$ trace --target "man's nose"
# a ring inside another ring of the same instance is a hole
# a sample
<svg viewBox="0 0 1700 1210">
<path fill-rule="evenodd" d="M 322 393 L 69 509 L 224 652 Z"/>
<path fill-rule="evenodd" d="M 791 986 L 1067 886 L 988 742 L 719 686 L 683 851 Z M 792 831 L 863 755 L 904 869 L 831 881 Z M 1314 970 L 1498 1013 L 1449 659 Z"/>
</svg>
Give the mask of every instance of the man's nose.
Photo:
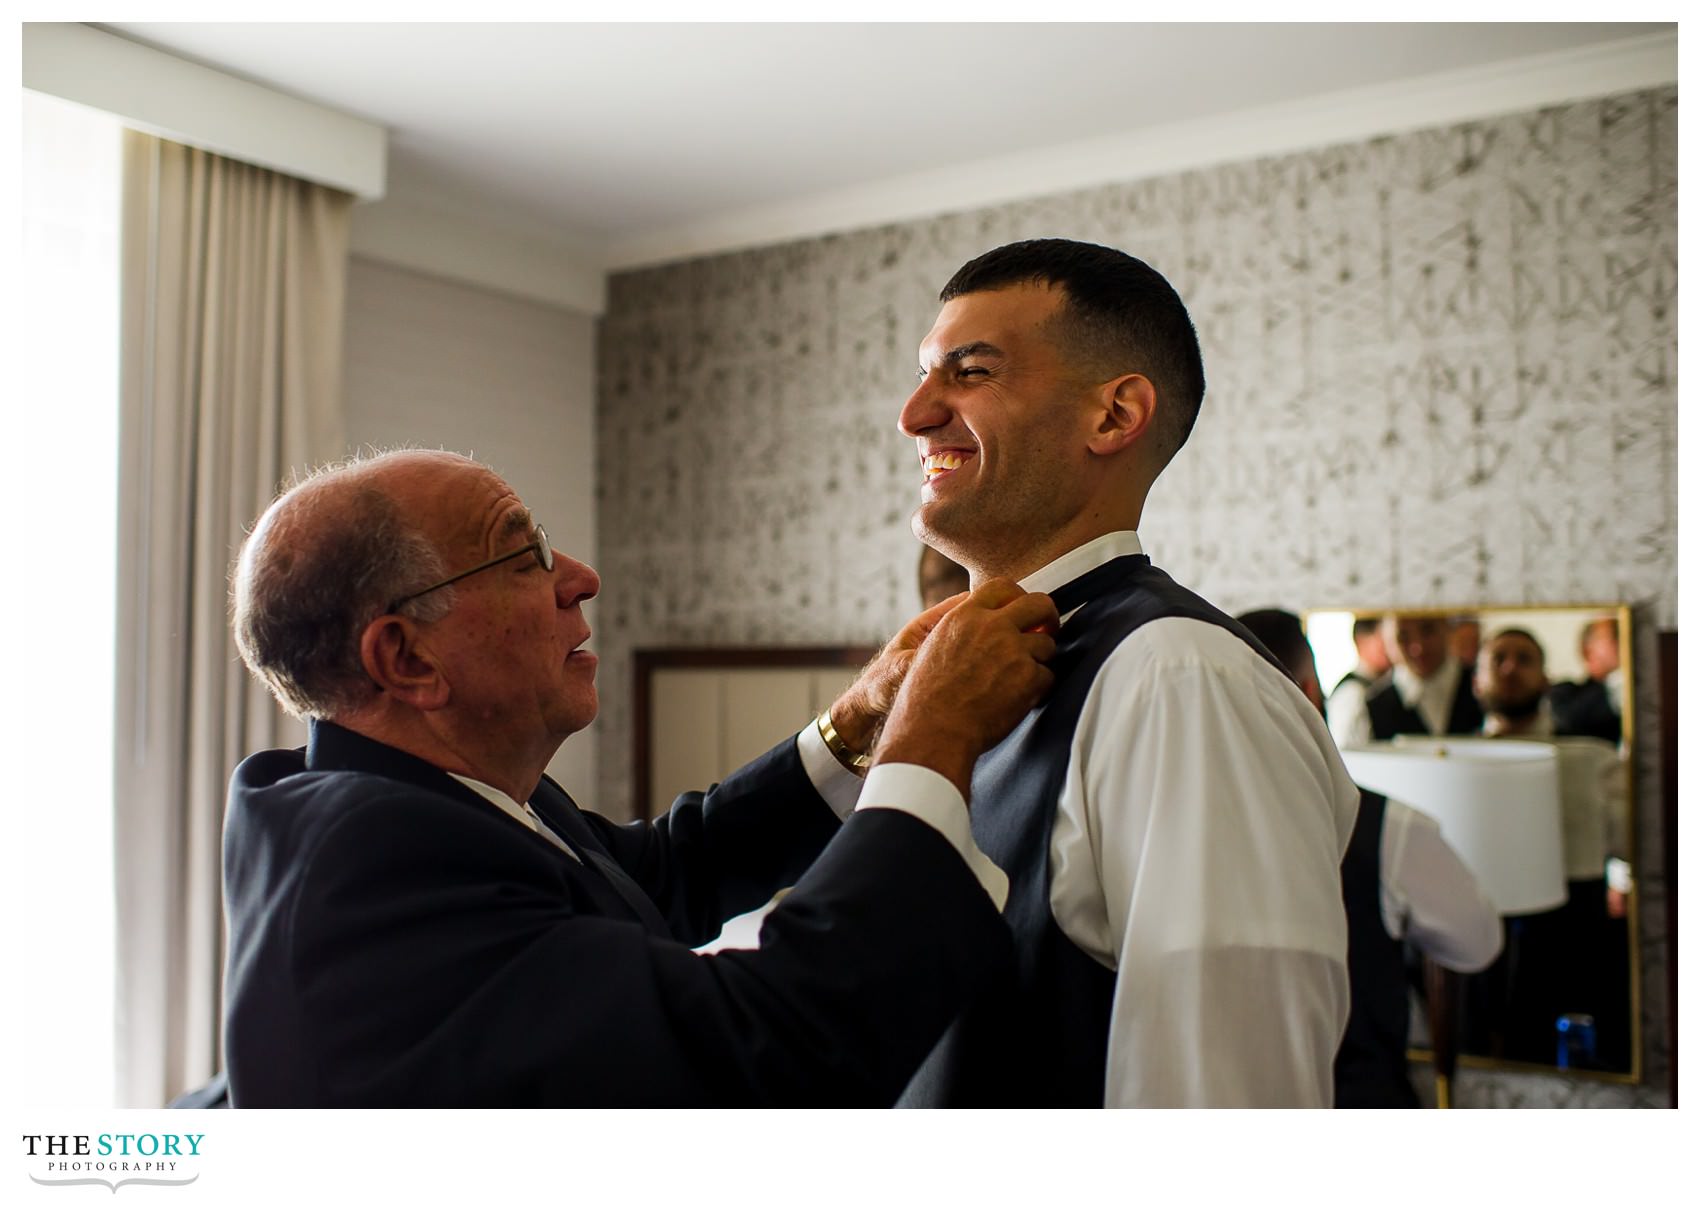
<svg viewBox="0 0 1700 1210">
<path fill-rule="evenodd" d="M 902 407 L 899 417 L 899 428 L 906 436 L 916 437 L 947 422 L 951 414 L 944 401 L 943 394 L 930 375 L 923 379 Z"/>
<path fill-rule="evenodd" d="M 563 608 L 594 597 L 600 591 L 600 579 L 598 573 L 591 567 L 556 550 L 554 554 L 555 563 L 556 591 L 558 602 Z"/>
</svg>

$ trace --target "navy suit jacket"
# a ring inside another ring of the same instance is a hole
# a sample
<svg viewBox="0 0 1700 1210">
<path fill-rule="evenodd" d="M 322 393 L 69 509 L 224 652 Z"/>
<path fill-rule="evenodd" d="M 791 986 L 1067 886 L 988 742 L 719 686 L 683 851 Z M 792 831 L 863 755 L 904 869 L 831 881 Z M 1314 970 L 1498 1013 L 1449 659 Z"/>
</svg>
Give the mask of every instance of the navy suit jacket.
<svg viewBox="0 0 1700 1210">
<path fill-rule="evenodd" d="M 1615 744 L 1621 741 L 1623 721 L 1612 705 L 1609 692 L 1603 680 L 1590 679 L 1585 681 L 1555 683 L 1548 692 L 1555 734 L 1594 736 Z"/>
<path fill-rule="evenodd" d="M 842 827 L 808 780 L 790 739 L 705 793 L 684 794 L 662 820 L 621 826 L 581 810 L 547 777 L 529 800 L 540 817 L 585 857 L 582 864 L 431 764 L 332 724 L 314 722 L 307 749 L 262 751 L 241 763 L 233 777 L 223 843 L 227 918 L 226 1057 L 234 1106 L 667 1106 L 890 1103 L 957 1010 L 1009 951 L 1008 933 L 991 901 L 949 843 L 927 824 L 896 810 L 859 811 Z M 764 922 L 760 949 L 697 956 L 688 948 L 717 936 L 721 922 L 796 884 Z"/>
</svg>

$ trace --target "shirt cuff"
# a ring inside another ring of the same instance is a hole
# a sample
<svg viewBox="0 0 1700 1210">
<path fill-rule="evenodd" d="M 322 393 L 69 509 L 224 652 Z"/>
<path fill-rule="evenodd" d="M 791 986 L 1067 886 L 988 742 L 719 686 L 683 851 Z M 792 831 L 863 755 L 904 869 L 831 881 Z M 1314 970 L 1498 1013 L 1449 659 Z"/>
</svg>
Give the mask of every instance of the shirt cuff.
<svg viewBox="0 0 1700 1210">
<path fill-rule="evenodd" d="M 843 767 L 827 747 L 815 723 L 811 722 L 797 734 L 796 741 L 798 754 L 807 776 L 817 791 L 841 822 L 847 820 L 864 785 L 863 779 Z"/>
<path fill-rule="evenodd" d="M 957 850 L 1001 913 L 1007 900 L 1009 882 L 1006 874 L 977 847 L 972 835 L 967 805 L 958 789 L 949 779 L 922 765 L 891 763 L 874 766 L 863 783 L 855 809 L 891 809 L 906 812 L 935 828 Z"/>
</svg>

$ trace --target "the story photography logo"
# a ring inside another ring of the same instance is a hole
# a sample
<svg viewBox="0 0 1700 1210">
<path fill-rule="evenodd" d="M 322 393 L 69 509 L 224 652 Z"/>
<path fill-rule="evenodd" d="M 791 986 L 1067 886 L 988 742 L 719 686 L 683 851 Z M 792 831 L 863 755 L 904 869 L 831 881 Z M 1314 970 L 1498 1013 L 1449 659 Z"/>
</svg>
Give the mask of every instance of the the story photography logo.
<svg viewBox="0 0 1700 1210">
<path fill-rule="evenodd" d="M 199 1179 L 199 1165 L 204 1153 L 205 1133 L 145 1132 L 111 1132 L 91 1134 L 22 1134 L 19 1147 L 31 1182 L 43 1187 L 103 1186 L 115 1194 L 125 1186 L 187 1186 Z"/>
</svg>

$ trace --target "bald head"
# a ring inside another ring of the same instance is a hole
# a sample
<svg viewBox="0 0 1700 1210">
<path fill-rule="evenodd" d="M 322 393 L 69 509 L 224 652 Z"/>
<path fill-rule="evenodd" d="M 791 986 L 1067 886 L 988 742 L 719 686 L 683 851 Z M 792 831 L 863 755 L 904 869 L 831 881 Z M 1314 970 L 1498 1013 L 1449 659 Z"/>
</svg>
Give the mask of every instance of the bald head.
<svg viewBox="0 0 1700 1210">
<path fill-rule="evenodd" d="M 377 691 L 361 666 L 360 639 L 364 627 L 393 601 L 444 576 L 442 511 L 454 480 L 494 474 L 471 459 L 439 451 L 401 451 L 351 459 L 322 468 L 284 492 L 265 511 L 242 548 L 232 580 L 233 630 L 243 661 L 297 717 L 331 719 L 355 709 Z M 448 611 L 454 600 L 452 587 L 405 604 L 397 611 L 421 621 L 434 621 Z"/>
<path fill-rule="evenodd" d="M 1583 630 L 1580 649 L 1584 664 L 1591 679 L 1602 680 L 1620 666 L 1620 656 L 1617 619 L 1609 617 L 1592 620 Z"/>
</svg>

